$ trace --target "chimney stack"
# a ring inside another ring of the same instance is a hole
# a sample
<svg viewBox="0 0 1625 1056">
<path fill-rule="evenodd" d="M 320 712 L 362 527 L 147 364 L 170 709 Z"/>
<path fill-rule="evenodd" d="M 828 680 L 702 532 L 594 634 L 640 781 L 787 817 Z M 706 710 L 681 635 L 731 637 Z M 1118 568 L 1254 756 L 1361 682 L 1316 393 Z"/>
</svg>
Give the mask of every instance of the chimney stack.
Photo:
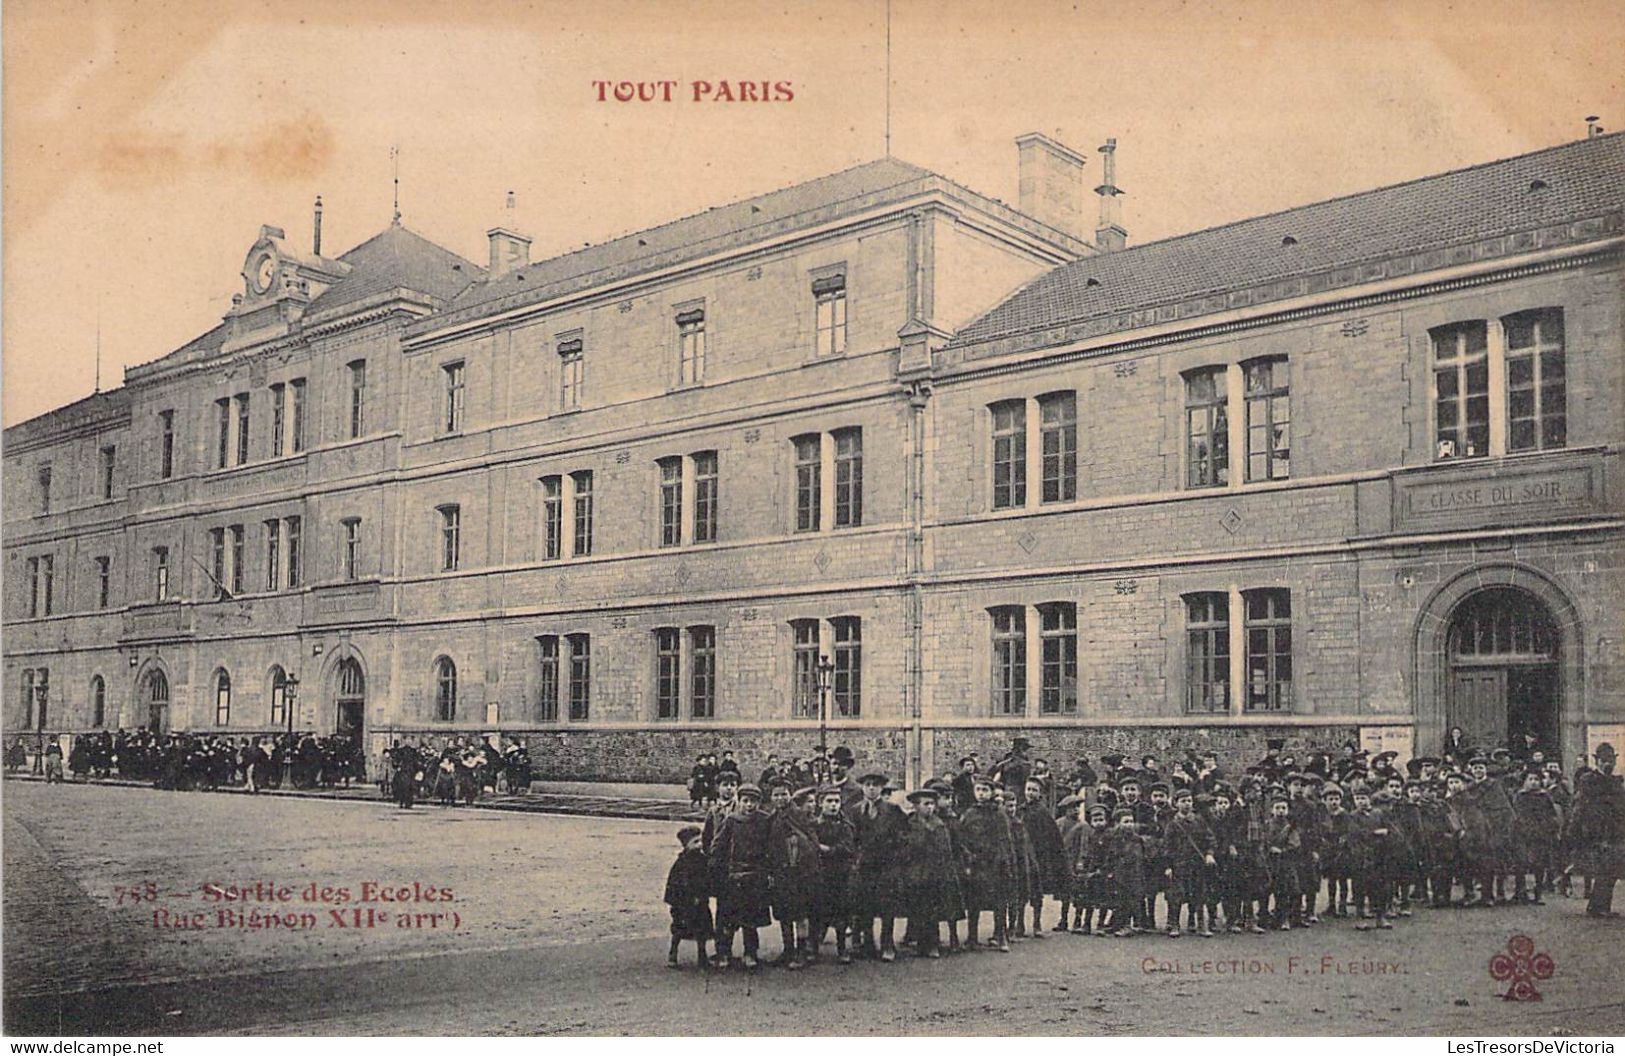
<svg viewBox="0 0 1625 1056">
<path fill-rule="evenodd" d="M 489 277 L 494 279 L 528 265 L 531 239 L 515 231 L 517 207 L 516 194 L 510 190 L 506 195 L 504 223 L 487 231 L 489 245 Z"/>
<path fill-rule="evenodd" d="M 1585 118 L 1587 126 L 1587 138 L 1594 138 L 1603 134 L 1604 130 L 1602 126 L 1598 123 L 1601 117 L 1597 115 L 1589 115 Z"/>
<path fill-rule="evenodd" d="M 1017 138 L 1018 160 L 1019 211 L 1080 240 L 1085 240 L 1083 213 L 1084 188 L 1083 169 L 1086 158 L 1057 141 L 1039 133 L 1030 133 Z"/>
<path fill-rule="evenodd" d="M 1115 157 L 1116 141 L 1114 136 L 1098 149 L 1103 156 L 1103 183 L 1094 190 L 1100 199 L 1099 220 L 1095 235 L 1095 245 L 1100 252 L 1109 252 L 1121 250 L 1126 246 L 1126 232 L 1121 223 L 1121 208 L 1117 198 L 1124 192 L 1115 185 Z"/>
<path fill-rule="evenodd" d="M 322 238 L 322 228 L 323 206 L 322 199 L 319 194 L 314 201 L 313 252 L 317 257 L 321 256 Z"/>
</svg>

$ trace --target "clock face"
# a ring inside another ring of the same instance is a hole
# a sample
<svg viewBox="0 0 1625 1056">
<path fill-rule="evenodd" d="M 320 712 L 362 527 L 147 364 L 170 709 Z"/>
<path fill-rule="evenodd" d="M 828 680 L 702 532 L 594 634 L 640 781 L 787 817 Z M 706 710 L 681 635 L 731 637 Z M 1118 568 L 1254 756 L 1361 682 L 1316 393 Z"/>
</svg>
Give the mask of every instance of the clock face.
<svg viewBox="0 0 1625 1056">
<path fill-rule="evenodd" d="M 255 291 L 263 294 L 269 290 L 275 274 L 276 266 L 274 257 L 270 254 L 265 254 L 260 257 L 254 265 L 253 280 Z"/>
</svg>

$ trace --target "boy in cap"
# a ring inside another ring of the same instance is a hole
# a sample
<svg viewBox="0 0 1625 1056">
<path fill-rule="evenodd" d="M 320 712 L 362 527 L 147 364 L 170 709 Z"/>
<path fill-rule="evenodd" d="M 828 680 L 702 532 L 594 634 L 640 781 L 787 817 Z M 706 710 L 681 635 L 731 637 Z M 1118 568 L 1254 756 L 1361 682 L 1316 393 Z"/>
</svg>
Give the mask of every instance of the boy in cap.
<svg viewBox="0 0 1625 1056">
<path fill-rule="evenodd" d="M 1162 858 L 1169 910 L 1167 936 L 1173 938 L 1180 937 L 1179 921 L 1181 905 L 1188 907 L 1191 920 L 1202 937 L 1212 937 L 1211 917 L 1203 918 L 1208 906 L 1208 872 L 1216 863 L 1213 835 L 1206 822 L 1194 812 L 1194 797 L 1189 788 L 1182 787 L 1173 794 L 1174 812 L 1164 828 Z"/>
<path fill-rule="evenodd" d="M 1206 821 L 1213 836 L 1215 864 L 1210 871 L 1207 896 L 1210 927 L 1217 931 L 1217 910 L 1222 907 L 1227 931 L 1236 934 L 1242 932 L 1239 883 L 1241 846 L 1245 841 L 1246 820 L 1242 812 L 1233 808 L 1236 796 L 1232 788 L 1222 781 L 1214 784 L 1208 797 Z"/>
<path fill-rule="evenodd" d="M 1327 782 L 1321 790 L 1322 810 L 1318 843 L 1321 849 L 1320 871 L 1326 882 L 1328 917 L 1347 918 L 1351 884 L 1349 847 L 1348 843 L 1349 817 L 1344 808 L 1344 794 L 1341 786 L 1334 782 Z"/>
<path fill-rule="evenodd" d="M 851 892 L 854 909 L 855 935 L 866 953 L 888 963 L 896 960 L 894 933 L 897 898 L 897 862 L 907 822 L 903 810 L 883 796 L 889 780 L 886 775 L 874 771 L 858 778 L 864 799 L 848 809 L 847 814 L 854 827 L 856 851 Z M 881 923 L 880 945 L 877 951 L 874 930 L 877 917 Z"/>
<path fill-rule="evenodd" d="M 1149 930 L 1143 917 L 1145 902 L 1145 879 L 1148 867 L 1145 839 L 1137 833 L 1134 812 L 1124 806 L 1114 813 L 1115 826 L 1104 841 L 1104 860 L 1106 879 L 1113 896 L 1114 906 L 1110 924 L 1116 937 L 1125 938 L 1134 935 L 1137 923 L 1141 930 Z"/>
<path fill-rule="evenodd" d="M 911 923 L 919 926 L 919 956 L 932 959 L 941 958 L 939 923 L 953 920 L 959 913 L 959 897 L 952 840 L 948 828 L 936 814 L 939 792 L 933 788 L 918 788 L 907 796 L 916 809 L 909 817 L 904 837 L 900 875 L 904 909 Z"/>
<path fill-rule="evenodd" d="M 1071 871 L 1067 864 L 1059 828 L 1053 815 L 1053 805 L 1047 801 L 1045 782 L 1031 776 L 1024 785 L 1025 799 L 1019 809 L 1022 825 L 1033 854 L 1029 899 L 1032 910 L 1033 938 L 1043 938 L 1042 911 L 1046 894 L 1064 898 L 1070 885 Z"/>
<path fill-rule="evenodd" d="M 732 956 L 733 936 L 737 930 L 744 929 L 744 966 L 751 970 L 758 966 L 759 928 L 770 924 L 770 858 L 772 839 L 772 818 L 760 811 L 761 790 L 753 784 L 744 784 L 738 791 L 739 811 L 725 818 L 720 825 L 711 852 L 723 881 L 718 900 L 718 925 L 722 940 L 716 956 L 720 967 L 727 967 Z"/>
<path fill-rule="evenodd" d="M 831 784 L 818 791 L 819 810 L 816 826 L 819 873 L 813 904 L 811 955 L 814 960 L 827 929 L 834 928 L 838 963 L 850 964 L 852 959 L 847 946 L 848 931 L 852 910 L 849 894 L 850 880 L 856 852 L 855 830 L 842 811 L 842 789 Z"/>
<path fill-rule="evenodd" d="M 780 924 L 783 947 L 780 962 L 786 969 L 797 970 L 806 965 L 810 956 L 812 904 L 819 877 L 818 841 L 815 821 L 802 806 L 813 791 L 805 788 L 793 796 L 787 786 L 779 783 L 772 790 L 773 810 L 770 844 L 770 885 L 773 914 Z"/>
<path fill-rule="evenodd" d="M 1011 842 L 1011 883 L 1006 887 L 1004 909 L 1007 936 L 1012 939 L 1025 939 L 1027 935 L 1024 925 L 1026 905 L 1031 899 L 1035 881 L 1034 876 L 1036 865 L 1030 841 L 1026 834 L 1016 793 L 1007 788 L 996 788 L 996 796 L 1008 820 Z"/>
<path fill-rule="evenodd" d="M 1306 927 L 1320 922 L 1316 910 L 1321 873 L 1320 868 L 1321 849 L 1319 839 L 1321 828 L 1321 805 L 1314 796 L 1308 794 L 1309 782 L 1307 775 L 1299 772 L 1286 774 L 1285 782 L 1289 800 L 1289 812 L 1302 840 L 1298 864 L 1301 905 L 1297 913 Z"/>
<path fill-rule="evenodd" d="M 1011 881 L 1013 844 L 1009 818 L 995 798 L 993 781 L 988 775 L 977 774 L 973 777 L 972 800 L 959 817 L 955 832 L 961 872 L 961 887 L 967 919 L 967 949 L 974 951 L 979 947 L 981 914 L 987 910 L 992 914 L 993 932 L 988 947 L 1005 953 L 1010 951 L 1006 933 L 1005 906 Z"/>
<path fill-rule="evenodd" d="M 1391 857 L 1390 838 L 1393 834 L 1389 823 L 1380 810 L 1374 806 L 1371 790 L 1357 785 L 1352 793 L 1355 806 L 1349 821 L 1349 835 L 1356 896 L 1361 918 L 1356 925 L 1357 930 L 1371 930 L 1370 917 L 1376 917 L 1376 928 L 1391 929 L 1388 913 L 1393 880 L 1389 867 Z"/>
<path fill-rule="evenodd" d="M 1107 808 L 1101 804 L 1086 807 L 1080 802 L 1079 806 L 1085 819 L 1069 833 L 1066 847 L 1067 855 L 1072 864 L 1072 885 L 1071 902 L 1073 907 L 1072 934 L 1088 935 L 1092 933 L 1095 914 L 1098 908 L 1103 933 L 1108 905 L 1105 879 L 1106 861 L 1105 849 L 1109 832 Z"/>
<path fill-rule="evenodd" d="M 1548 870 L 1561 824 L 1561 816 L 1545 788 L 1542 771 L 1537 766 L 1529 766 L 1523 773 L 1522 786 L 1515 798 L 1516 813 L 1513 846 L 1519 853 L 1514 894 L 1514 900 L 1543 904 L 1540 894 L 1550 882 Z M 1534 879 L 1532 890 L 1527 887 L 1526 878 L 1532 875 Z"/>
<path fill-rule="evenodd" d="M 681 851 L 668 872 L 663 901 L 670 907 L 671 931 L 668 967 L 677 969 L 680 942 L 695 941 L 698 949 L 697 963 L 700 968 L 707 968 L 707 946 L 712 936 L 713 924 L 710 908 L 710 874 L 704 850 L 701 829 L 696 826 L 684 826 L 677 835 Z"/>
<path fill-rule="evenodd" d="M 1264 846 L 1268 855 L 1270 874 L 1270 894 L 1274 909 L 1273 921 L 1280 930 L 1290 930 L 1294 917 L 1300 913 L 1301 905 L 1298 878 L 1298 865 L 1302 846 L 1301 837 L 1290 817 L 1290 800 L 1283 791 L 1270 798 L 1270 815 L 1263 832 Z"/>
</svg>

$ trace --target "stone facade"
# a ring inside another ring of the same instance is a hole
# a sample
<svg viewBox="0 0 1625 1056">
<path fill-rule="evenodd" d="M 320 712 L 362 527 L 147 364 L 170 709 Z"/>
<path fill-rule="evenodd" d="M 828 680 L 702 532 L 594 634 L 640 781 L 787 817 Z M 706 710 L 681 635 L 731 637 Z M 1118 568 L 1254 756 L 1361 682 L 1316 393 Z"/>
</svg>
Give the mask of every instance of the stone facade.
<svg viewBox="0 0 1625 1056">
<path fill-rule="evenodd" d="M 697 752 L 729 746 L 752 773 L 769 754 L 803 755 L 818 738 L 816 697 L 798 696 L 798 654 L 836 660 L 828 738 L 913 783 L 974 750 L 989 759 L 1020 734 L 1058 766 L 1111 748 L 1172 758 L 1208 745 L 1237 766 L 1280 737 L 1291 750 L 1377 738 L 1421 753 L 1453 722 L 1534 721 L 1569 759 L 1625 716 L 1625 563 L 1621 549 L 1625 389 L 1618 200 L 1600 223 L 1550 246 L 1505 232 L 1503 256 L 1418 255 L 1431 233 L 1419 230 L 1403 265 L 1238 300 L 1214 290 L 1192 311 L 1124 313 L 1120 326 L 1032 327 L 1046 338 L 952 336 L 1021 284 L 1094 248 L 918 169 L 859 197 L 809 200 L 801 213 L 762 199 L 763 225 L 696 230 L 689 250 L 610 260 L 570 278 L 569 258 L 496 276 L 434 258 L 461 282 L 416 292 L 405 276 L 386 293 L 323 310 L 321 295 L 249 327 L 255 287 L 221 334 L 130 372 L 123 387 L 8 430 L 5 489 L 7 734 L 41 725 L 28 680 L 49 670 L 47 734 L 92 729 L 98 678 L 105 726 L 156 724 L 238 736 L 275 729 L 270 702 L 279 674 L 300 677 L 296 726 L 335 730 L 344 671 L 363 675 L 365 739 L 374 756 L 391 739 L 494 733 L 527 741 L 543 775 L 574 779 L 680 781 Z M 1561 314 L 1566 432 L 1545 451 L 1510 452 L 1506 380 L 1489 383 L 1491 445 L 1486 457 L 1439 459 L 1435 336 L 1451 324 L 1481 320 L 1498 336 L 1508 317 L 1535 310 Z M 1247 480 L 1248 365 L 1272 358 L 1290 417 L 1290 470 L 1283 479 Z M 1189 379 L 1206 370 L 1222 380 L 1231 457 L 1228 482 L 1193 486 Z M 1462 614 L 1495 592 L 1531 613 L 1543 637 L 1513 657 L 1462 652 Z M 1219 706 L 1193 708 L 1192 604 L 1223 598 Z M 1059 393 L 1074 411 L 1076 471 L 1046 497 L 1043 424 Z M 1264 591 L 1289 602 L 1279 668 L 1259 682 L 1251 608 Z M 1023 407 L 1026 499 L 1012 502 L 999 477 L 998 407 Z M 272 391 L 304 388 L 304 450 L 274 454 Z M 244 526 L 242 590 L 217 598 L 212 531 Z M 249 460 L 219 468 L 221 400 L 232 448 L 240 393 L 251 393 Z M 818 294 L 843 278 L 844 348 L 821 347 Z M 701 538 L 696 455 L 715 457 L 714 540 Z M 1020 613 L 1019 669 L 1000 662 L 995 621 Z M 578 501 L 590 472 L 591 552 L 576 553 Z M 860 515 L 839 452 L 861 434 Z M 697 311 L 706 335 L 703 374 L 682 339 Z M 288 584 L 288 524 L 298 518 L 301 582 Z M 37 558 L 52 557 L 52 609 L 40 611 Z M 172 411 L 175 469 L 163 477 L 164 411 Z M 168 550 L 169 599 L 154 597 L 158 548 Z M 366 364 L 359 432 L 352 392 L 357 362 Z M 52 508 L 41 508 L 40 469 L 49 467 Z M 114 448 L 113 488 L 104 489 L 104 449 Z M 220 673 L 230 674 L 230 711 L 220 711 Z M 1254 695 L 1280 692 L 1282 707 L 1253 707 Z M 96 557 L 112 568 L 104 606 Z M 309 276 L 340 269 L 304 259 Z M 1071 628 L 1043 632 L 1064 611 Z"/>
</svg>

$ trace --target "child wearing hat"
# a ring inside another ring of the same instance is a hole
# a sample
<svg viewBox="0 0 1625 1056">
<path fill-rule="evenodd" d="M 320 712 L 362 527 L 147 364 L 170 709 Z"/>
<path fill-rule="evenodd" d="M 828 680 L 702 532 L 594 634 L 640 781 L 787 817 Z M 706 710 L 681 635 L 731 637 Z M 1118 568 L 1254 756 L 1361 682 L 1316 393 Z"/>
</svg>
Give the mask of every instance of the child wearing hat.
<svg viewBox="0 0 1625 1056">
<path fill-rule="evenodd" d="M 693 940 L 697 945 L 697 965 L 703 969 L 707 967 L 707 946 L 714 932 L 710 906 L 711 878 L 703 845 L 702 830 L 696 826 L 684 826 L 677 835 L 681 850 L 668 873 L 663 900 L 670 908 L 671 922 L 668 967 L 677 969 L 680 942 Z"/>
<path fill-rule="evenodd" d="M 1351 865 L 1360 917 L 1355 929 L 1364 931 L 1373 928 L 1370 919 L 1374 916 L 1377 928 L 1390 929 L 1393 924 L 1387 919 L 1393 880 L 1387 868 L 1389 854 L 1386 844 L 1391 832 L 1390 823 L 1374 805 L 1371 791 L 1363 786 L 1356 786 L 1352 794 L 1355 806 L 1349 821 L 1349 838 Z"/>
<path fill-rule="evenodd" d="M 1298 867 L 1302 844 L 1300 835 L 1290 816 L 1290 800 L 1285 792 L 1277 792 L 1270 797 L 1270 815 L 1264 826 L 1263 841 L 1269 864 L 1269 892 L 1273 907 L 1272 922 L 1281 930 L 1290 930 L 1295 918 L 1301 924 L 1301 908 Z"/>
<path fill-rule="evenodd" d="M 872 772 L 858 778 L 864 799 L 847 808 L 848 820 L 852 822 L 856 841 L 856 858 L 853 869 L 850 897 L 853 903 L 854 933 L 866 954 L 888 963 L 896 960 L 894 938 L 895 916 L 897 912 L 899 855 L 907 820 L 902 810 L 885 796 L 889 778 L 882 773 Z M 875 921 L 882 922 L 878 949 L 875 938 Z"/>
<path fill-rule="evenodd" d="M 1113 911 L 1110 924 L 1117 938 L 1132 937 L 1138 924 L 1140 930 L 1148 930 L 1145 916 L 1145 884 L 1148 857 L 1145 837 L 1138 835 L 1134 811 L 1125 807 L 1117 810 L 1114 815 L 1114 825 L 1105 841 L 1104 852 L 1106 876 L 1113 902 Z"/>
<path fill-rule="evenodd" d="M 772 838 L 772 817 L 760 810 L 761 791 L 755 784 L 744 784 L 738 791 L 739 811 L 722 820 L 710 851 L 723 882 L 718 898 L 718 926 L 722 941 L 716 955 L 719 966 L 726 967 L 731 959 L 734 933 L 744 929 L 744 965 L 748 970 L 758 967 L 759 929 L 771 923 L 770 860 Z"/>
<path fill-rule="evenodd" d="M 1213 785 L 1207 819 L 1214 838 L 1215 865 L 1212 869 L 1208 897 L 1210 922 L 1215 918 L 1215 909 L 1222 906 L 1227 931 L 1238 935 L 1242 930 L 1242 851 L 1247 841 L 1247 815 L 1238 802 L 1238 796 L 1229 785 L 1219 781 Z"/>
<path fill-rule="evenodd" d="M 813 790 L 807 787 L 793 794 L 783 783 L 774 786 L 771 794 L 773 806 L 770 834 L 770 885 L 774 918 L 779 922 L 783 946 L 780 962 L 786 969 L 797 970 L 805 966 L 810 958 L 812 906 L 819 877 L 819 861 L 816 822 L 803 806 Z"/>
<path fill-rule="evenodd" d="M 848 929 L 853 909 L 848 895 L 856 851 L 855 830 L 843 812 L 843 788 L 833 784 L 824 787 L 818 792 L 819 811 L 816 823 L 818 859 L 818 879 L 813 901 L 811 953 L 814 960 L 827 931 L 834 928 L 838 964 L 850 964 L 852 959 L 847 945 Z"/>
<path fill-rule="evenodd" d="M 1167 935 L 1172 938 L 1180 937 L 1179 923 L 1181 906 L 1187 906 L 1201 937 L 1212 937 L 1211 919 L 1203 916 L 1208 904 L 1207 889 L 1208 870 L 1216 864 L 1213 835 L 1205 820 L 1194 812 L 1194 796 L 1189 788 L 1179 788 L 1172 796 L 1174 812 L 1164 826 L 1162 859 L 1169 911 Z"/>
<path fill-rule="evenodd" d="M 1105 879 L 1108 826 L 1108 809 L 1102 803 L 1086 807 L 1079 803 L 1084 820 L 1069 832 L 1066 848 L 1067 856 L 1072 865 L 1072 934 L 1092 934 L 1095 915 L 1098 909 L 1103 934 L 1108 903 Z"/>
<path fill-rule="evenodd" d="M 1345 809 L 1343 788 L 1335 782 L 1328 782 L 1320 789 L 1323 809 L 1320 821 L 1319 844 L 1321 851 L 1320 869 L 1327 886 L 1327 916 L 1335 918 L 1347 918 L 1352 883 L 1350 865 L 1349 836 L 1349 816 Z"/>
</svg>

